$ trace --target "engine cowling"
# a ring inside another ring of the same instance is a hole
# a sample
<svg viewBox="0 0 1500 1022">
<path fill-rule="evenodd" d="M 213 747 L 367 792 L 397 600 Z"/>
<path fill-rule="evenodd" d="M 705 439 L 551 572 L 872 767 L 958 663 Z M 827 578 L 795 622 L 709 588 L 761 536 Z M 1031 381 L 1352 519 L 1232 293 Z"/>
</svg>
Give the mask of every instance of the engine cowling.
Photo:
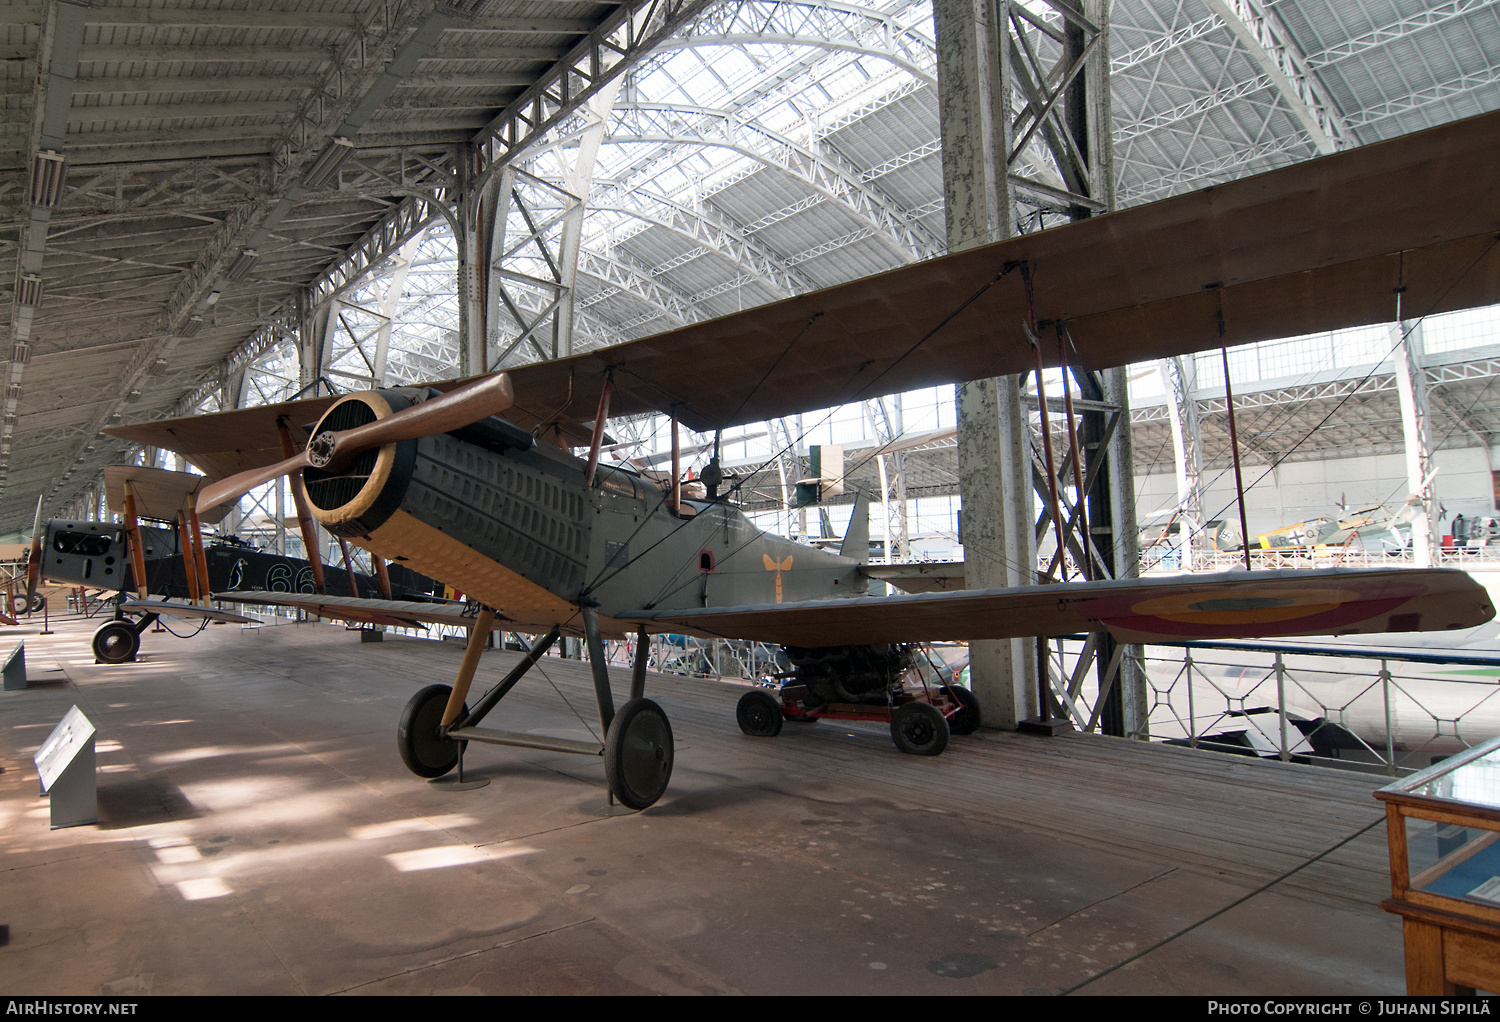
<svg viewBox="0 0 1500 1022">
<path fill-rule="evenodd" d="M 401 506 L 415 466 L 418 440 L 404 440 L 359 453 L 344 471 L 330 473 L 310 466 L 303 470 L 303 481 L 313 516 L 333 534 L 347 539 L 369 534 L 387 521 Z M 327 409 L 312 433 L 314 437 L 324 432 L 347 430 L 387 417 L 414 404 L 410 395 L 395 389 L 349 394 Z"/>
</svg>

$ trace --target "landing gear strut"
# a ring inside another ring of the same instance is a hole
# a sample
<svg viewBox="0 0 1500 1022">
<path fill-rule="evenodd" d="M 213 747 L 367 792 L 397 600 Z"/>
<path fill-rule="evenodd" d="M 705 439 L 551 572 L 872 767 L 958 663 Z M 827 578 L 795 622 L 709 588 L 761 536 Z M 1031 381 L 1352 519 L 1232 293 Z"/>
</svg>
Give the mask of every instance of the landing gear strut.
<svg viewBox="0 0 1500 1022">
<path fill-rule="evenodd" d="M 644 630 L 640 632 L 633 666 L 630 699 L 615 713 L 596 612 L 585 606 L 583 614 L 601 724 L 606 737 L 604 744 L 502 731 L 477 726 L 561 635 L 557 627 L 531 648 L 525 659 L 471 709 L 464 703 L 495 614 L 483 608 L 471 631 L 463 663 L 454 686 L 431 685 L 414 694 L 403 712 L 398 730 L 398 748 L 403 762 L 416 775 L 431 779 L 442 777 L 460 763 L 464 743 L 469 742 L 603 756 L 608 787 L 613 798 L 634 811 L 648 808 L 662 797 L 670 780 L 675 753 L 671 726 L 660 706 L 644 697 L 645 667 L 650 648 Z"/>
</svg>

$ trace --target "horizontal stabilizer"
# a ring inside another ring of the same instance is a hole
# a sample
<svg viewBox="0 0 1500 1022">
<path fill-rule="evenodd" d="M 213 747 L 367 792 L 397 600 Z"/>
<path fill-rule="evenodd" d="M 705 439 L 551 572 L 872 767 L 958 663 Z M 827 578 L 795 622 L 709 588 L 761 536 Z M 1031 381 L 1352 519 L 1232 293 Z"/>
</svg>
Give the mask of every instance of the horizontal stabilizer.
<svg viewBox="0 0 1500 1022">
<path fill-rule="evenodd" d="M 961 590 L 965 588 L 965 566 L 963 561 L 951 562 L 925 562 L 867 565 L 860 567 L 860 573 L 869 578 L 883 581 L 898 591 L 912 594 L 930 592 Z"/>
</svg>

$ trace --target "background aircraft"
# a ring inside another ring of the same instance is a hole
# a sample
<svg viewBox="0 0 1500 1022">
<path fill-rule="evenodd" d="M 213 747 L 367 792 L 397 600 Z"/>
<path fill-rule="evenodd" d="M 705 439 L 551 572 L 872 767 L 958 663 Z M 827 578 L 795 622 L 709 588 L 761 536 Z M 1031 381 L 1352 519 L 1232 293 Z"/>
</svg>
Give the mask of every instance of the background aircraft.
<svg viewBox="0 0 1500 1022">
<path fill-rule="evenodd" d="M 37 592 L 37 580 L 102 590 L 120 595 L 113 617 L 95 630 L 91 648 L 102 663 L 121 663 L 134 659 L 143 633 L 162 616 L 220 622 L 251 622 L 255 619 L 206 606 L 209 592 L 232 602 L 237 591 L 316 592 L 319 580 L 328 595 L 381 598 L 386 584 L 395 598 L 418 599 L 440 596 L 443 586 L 400 565 L 389 571 L 389 581 L 327 566 L 319 574 L 307 560 L 258 550 L 231 538 L 203 545 L 188 513 L 205 479 L 198 475 L 136 466 L 112 466 L 106 469 L 106 492 L 111 510 L 125 518 L 124 524 L 54 519 L 40 529 L 31 555 L 37 567 L 28 575 L 29 603 Z M 227 507 L 203 516 L 208 525 L 222 521 Z M 170 529 L 137 524 L 139 519 L 170 523 Z"/>
<path fill-rule="evenodd" d="M 616 714 L 602 655 L 602 639 L 656 631 L 753 639 L 788 646 L 808 691 L 890 699 L 905 644 L 948 639 L 993 639 L 1107 630 L 1123 641 L 1354 633 L 1472 627 L 1494 616 L 1486 593 L 1461 571 L 1276 571 L 864 598 L 859 558 L 819 551 L 759 531 L 722 497 L 716 462 L 701 474 L 707 500 L 686 500 L 675 484 L 669 493 L 627 469 L 598 463 L 608 415 L 662 411 L 698 430 L 712 430 L 869 396 L 1032 369 L 1035 353 L 1015 325 L 1029 319 L 1066 322 L 1085 368 L 1395 318 L 1394 285 L 1419 314 L 1500 301 L 1500 192 L 1487 184 L 1500 150 L 1500 116 L 1489 115 L 1168 200 L 963 252 L 676 331 L 437 390 L 399 389 L 111 429 L 112 434 L 180 453 L 223 481 L 204 489 L 197 506 L 208 510 L 282 474 L 300 473 L 318 521 L 336 535 L 454 585 L 481 605 L 456 685 L 426 687 L 408 705 L 397 733 L 407 766 L 428 777 L 449 772 L 468 740 L 602 754 L 611 791 L 632 809 L 651 805 L 667 787 L 673 752 L 670 724 L 644 693 L 646 642 L 639 642 L 630 699 Z M 563 632 L 587 637 L 606 742 L 600 746 L 476 727 L 544 649 Z M 518 669 L 470 711 L 465 702 L 484 636 L 499 621 L 505 629 L 545 634 Z M 892 711 L 893 736 L 910 751 L 940 751 L 950 709 L 916 699 Z M 271 424 L 319 417 L 306 449 L 287 458 Z M 589 457 L 581 459 L 554 444 L 581 443 L 591 424 Z M 326 599 L 261 595 L 322 611 Z M 1423 188 L 1394 187 L 1405 175 L 1420 175 Z"/>
</svg>

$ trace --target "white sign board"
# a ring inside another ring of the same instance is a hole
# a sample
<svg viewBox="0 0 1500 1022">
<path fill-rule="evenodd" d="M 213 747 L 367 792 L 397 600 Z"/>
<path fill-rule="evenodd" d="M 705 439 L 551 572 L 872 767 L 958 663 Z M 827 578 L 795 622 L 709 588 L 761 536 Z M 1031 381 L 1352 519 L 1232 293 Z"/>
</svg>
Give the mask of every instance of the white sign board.
<svg viewBox="0 0 1500 1022">
<path fill-rule="evenodd" d="M 43 790 L 51 799 L 51 829 L 97 822 L 95 759 L 95 727 L 74 705 L 50 734 L 34 757 Z"/>
<path fill-rule="evenodd" d="M 49 735 L 34 757 L 44 792 L 49 791 L 80 750 L 93 739 L 96 730 L 77 707 L 73 706 Z"/>
</svg>

